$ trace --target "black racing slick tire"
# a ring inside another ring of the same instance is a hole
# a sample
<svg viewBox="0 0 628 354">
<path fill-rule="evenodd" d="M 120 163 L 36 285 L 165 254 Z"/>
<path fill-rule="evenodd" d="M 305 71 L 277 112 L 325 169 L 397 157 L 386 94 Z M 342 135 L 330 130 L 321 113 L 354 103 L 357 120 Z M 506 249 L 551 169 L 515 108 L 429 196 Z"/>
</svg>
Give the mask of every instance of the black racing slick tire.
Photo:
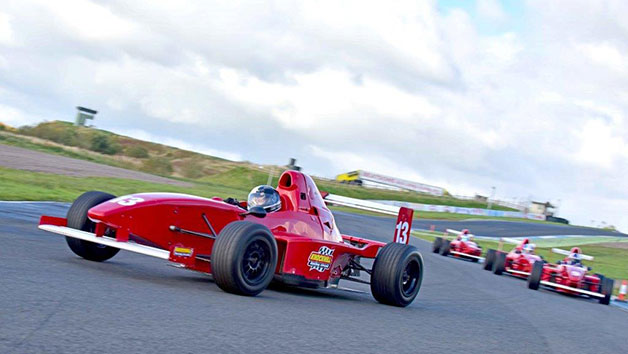
<svg viewBox="0 0 628 354">
<path fill-rule="evenodd" d="M 499 251 L 495 253 L 495 258 L 493 262 L 493 266 L 492 270 L 494 274 L 499 275 L 501 275 L 505 269 L 506 253 L 504 252 Z"/>
<path fill-rule="evenodd" d="M 267 288 L 273 278 L 277 263 L 278 253 L 276 240 L 268 228 L 262 225 L 246 221 L 235 221 L 224 227 L 220 232 L 213 246 L 211 258 L 213 276 L 218 287 L 227 292 L 240 295 L 251 296 L 257 295 Z"/>
<path fill-rule="evenodd" d="M 611 297 L 614 285 L 614 280 L 610 278 L 605 277 L 601 279 L 601 290 L 600 292 L 605 296 L 599 300 L 600 304 L 607 305 L 611 304 L 610 303 Z"/>
<path fill-rule="evenodd" d="M 530 275 L 529 275 L 527 280 L 528 288 L 534 290 L 538 290 L 541 281 L 543 270 L 543 262 L 539 261 L 533 263 L 532 269 Z"/>
<path fill-rule="evenodd" d="M 98 191 L 89 191 L 78 197 L 73 203 L 67 213 L 67 227 L 89 232 L 94 232 L 95 228 L 95 223 L 88 219 L 87 213 L 89 209 L 104 202 L 116 198 L 113 195 Z M 79 256 L 90 261 L 101 262 L 110 259 L 118 253 L 119 249 L 91 242 L 70 237 L 66 237 L 66 241 L 71 250 Z"/>
<path fill-rule="evenodd" d="M 432 252 L 435 253 L 439 253 L 440 249 L 443 239 L 440 237 L 436 237 L 433 242 L 432 245 Z"/>
<path fill-rule="evenodd" d="M 448 240 L 443 240 L 443 241 L 440 247 L 440 253 L 442 256 L 446 256 L 450 254 L 450 241 Z"/>
<path fill-rule="evenodd" d="M 496 251 L 497 250 L 492 249 L 488 249 L 486 254 L 483 266 L 484 271 L 485 270 L 492 270 L 492 267 L 494 262 Z"/>
<path fill-rule="evenodd" d="M 415 299 L 419 292 L 422 282 L 424 265 L 422 257 L 419 251 L 413 246 L 396 243 L 389 243 L 381 249 L 374 262 L 371 277 L 371 283 L 370 285 L 372 294 L 377 301 L 384 304 L 401 307 L 406 307 Z"/>
</svg>

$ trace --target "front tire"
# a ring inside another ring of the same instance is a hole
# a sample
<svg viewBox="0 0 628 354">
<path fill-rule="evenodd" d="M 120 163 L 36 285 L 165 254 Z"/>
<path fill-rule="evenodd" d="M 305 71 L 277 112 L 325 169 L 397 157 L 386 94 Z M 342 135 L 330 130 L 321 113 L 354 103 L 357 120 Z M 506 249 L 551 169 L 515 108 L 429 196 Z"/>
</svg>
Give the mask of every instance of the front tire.
<svg viewBox="0 0 628 354">
<path fill-rule="evenodd" d="M 262 225 L 246 221 L 235 221 L 224 227 L 219 234 L 214 244 L 211 257 L 213 277 L 217 285 L 224 291 L 235 294 L 249 296 L 255 296 L 262 292 L 272 281 L 277 263 L 278 254 L 276 240 L 268 228 Z"/>
<path fill-rule="evenodd" d="M 435 253 L 439 253 L 440 249 L 443 239 L 440 237 L 436 237 L 433 242 L 432 245 L 432 252 Z"/>
<path fill-rule="evenodd" d="M 501 275 L 505 269 L 506 253 L 504 252 L 496 252 L 492 270 L 493 270 L 493 273 L 497 275 Z"/>
<path fill-rule="evenodd" d="M 442 256 L 446 256 L 450 254 L 450 250 L 451 244 L 449 240 L 443 240 L 443 241 L 440 247 L 440 253 Z"/>
<path fill-rule="evenodd" d="M 407 307 L 417 296 L 421 286 L 423 275 L 423 260 L 421 255 L 417 249 L 413 246 L 396 243 L 389 243 L 381 249 L 374 262 L 370 285 L 372 294 L 377 301 L 381 303 L 401 307 Z"/>
<path fill-rule="evenodd" d="M 534 290 L 538 290 L 540 283 L 543 271 L 543 262 L 538 261 L 533 263 L 532 270 L 527 280 L 528 286 L 528 288 Z"/>
<path fill-rule="evenodd" d="M 115 198 L 115 196 L 107 193 L 96 191 L 90 191 L 83 194 L 76 199 L 71 206 L 67 214 L 67 227 L 89 232 L 94 232 L 95 228 L 95 223 L 88 219 L 87 213 L 89 209 L 104 202 Z M 102 262 L 111 258 L 119 252 L 119 249 L 91 242 L 70 237 L 66 237 L 66 241 L 71 250 L 76 254 L 81 257 L 88 260 L 98 262 Z"/>
<path fill-rule="evenodd" d="M 484 263 L 483 265 L 483 269 L 486 270 L 492 270 L 492 267 L 494 262 L 496 251 L 497 250 L 492 249 L 488 249 L 486 254 Z"/>
<path fill-rule="evenodd" d="M 604 297 L 599 299 L 600 304 L 607 305 L 611 304 L 610 303 L 612 293 L 614 284 L 614 280 L 610 278 L 604 277 L 603 279 L 602 277 L 601 290 L 601 294 L 605 295 Z"/>
</svg>

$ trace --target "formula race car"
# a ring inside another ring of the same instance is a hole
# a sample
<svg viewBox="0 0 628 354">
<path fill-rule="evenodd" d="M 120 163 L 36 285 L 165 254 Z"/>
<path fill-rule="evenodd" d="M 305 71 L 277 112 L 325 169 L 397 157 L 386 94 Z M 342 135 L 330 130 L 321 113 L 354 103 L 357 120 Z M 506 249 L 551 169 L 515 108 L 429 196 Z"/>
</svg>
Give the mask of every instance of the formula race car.
<svg viewBox="0 0 628 354">
<path fill-rule="evenodd" d="M 447 229 L 443 237 L 436 237 L 433 242 L 432 247 L 432 253 L 439 253 L 444 256 L 451 255 L 458 258 L 468 259 L 474 262 L 477 262 L 485 259 L 481 257 L 482 251 L 482 247 L 477 244 L 474 240 L 474 235 L 470 234 L 468 228 L 461 231 Z M 447 238 L 450 233 L 458 236 L 451 240 Z"/>
<path fill-rule="evenodd" d="M 247 202 L 216 198 L 208 199 L 184 194 L 162 193 L 143 193 L 118 197 L 102 192 L 86 192 L 73 202 L 65 218 L 41 216 L 39 229 L 66 236 L 67 243 L 74 253 L 90 261 L 102 262 L 114 256 L 120 249 L 168 260 L 178 267 L 212 274 L 215 282 L 222 290 L 236 294 L 254 296 L 263 291 L 273 279 L 288 285 L 315 288 L 337 288 L 341 279 L 370 284 L 372 295 L 381 303 L 403 307 L 409 305 L 418 294 L 423 278 L 423 258 L 416 248 L 407 244 L 412 220 L 412 212 L 404 208 L 400 209 L 395 238 L 403 243 L 386 243 L 340 234 L 332 214 L 325 204 L 315 183 L 308 175 L 295 171 L 286 171 L 280 177 L 278 187 L 260 186 L 252 191 Z M 368 269 L 359 262 L 364 258 L 375 259 L 372 268 Z M 359 277 L 360 270 L 370 275 L 370 282 Z"/>
<path fill-rule="evenodd" d="M 553 248 L 552 252 L 559 254 L 566 255 L 564 259 L 555 264 L 538 262 L 533 265 L 531 273 L 528 279 L 528 287 L 536 291 L 540 285 L 553 289 L 556 291 L 572 295 L 583 295 L 598 299 L 601 304 L 609 305 L 614 284 L 613 279 L 605 277 L 599 274 L 589 274 L 591 268 L 582 264 L 581 260 L 593 260 L 592 256 L 583 255 L 579 247 L 574 247 L 569 251 Z"/>
<path fill-rule="evenodd" d="M 525 239 L 521 241 L 515 239 L 505 238 L 500 238 L 500 249 L 504 242 L 517 244 L 508 254 L 499 250 L 488 249 L 486 256 L 486 260 L 483 266 L 484 270 L 492 270 L 494 274 L 499 275 L 504 273 L 526 279 L 529 275 L 535 262 L 543 262 L 542 257 L 535 254 L 535 244 L 530 243 L 529 239 Z"/>
</svg>

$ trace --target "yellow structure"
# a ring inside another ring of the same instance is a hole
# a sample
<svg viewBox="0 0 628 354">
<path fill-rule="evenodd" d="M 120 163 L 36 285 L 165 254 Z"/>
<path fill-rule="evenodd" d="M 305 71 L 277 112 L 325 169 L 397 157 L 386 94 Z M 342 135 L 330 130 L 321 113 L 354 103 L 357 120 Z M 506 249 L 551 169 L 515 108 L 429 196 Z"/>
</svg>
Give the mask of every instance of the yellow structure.
<svg viewBox="0 0 628 354">
<path fill-rule="evenodd" d="M 342 174 L 336 176 L 336 181 L 343 183 L 354 184 L 362 184 L 362 182 L 360 179 L 360 172 L 358 169 L 357 171 L 353 171 Z"/>
</svg>

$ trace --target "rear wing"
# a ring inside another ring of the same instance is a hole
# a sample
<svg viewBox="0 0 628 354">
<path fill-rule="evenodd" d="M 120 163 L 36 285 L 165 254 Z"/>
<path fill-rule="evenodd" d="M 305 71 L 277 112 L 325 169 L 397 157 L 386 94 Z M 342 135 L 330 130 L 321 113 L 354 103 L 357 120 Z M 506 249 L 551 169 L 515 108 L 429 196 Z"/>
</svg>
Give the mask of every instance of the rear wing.
<svg viewBox="0 0 628 354">
<path fill-rule="evenodd" d="M 530 240 L 526 238 L 522 239 L 518 239 L 505 237 L 503 237 L 499 239 L 498 248 L 499 251 L 502 251 L 504 243 L 513 244 L 518 246 L 524 243 L 528 243 L 531 245 L 536 247 L 536 245 L 528 241 Z"/>
<path fill-rule="evenodd" d="M 462 235 L 462 231 L 460 231 L 452 229 L 446 229 L 445 233 L 444 233 L 443 237 L 448 237 L 448 234 L 458 235 Z M 470 233 L 466 235 L 471 238 L 474 238 L 477 237 L 473 234 Z"/>
<path fill-rule="evenodd" d="M 326 204 L 344 206 L 357 209 L 397 216 L 397 220 L 395 230 L 393 242 L 397 243 L 408 244 L 409 242 L 412 223 L 414 210 L 406 207 L 399 207 L 371 201 L 341 196 L 332 194 L 325 192 L 320 192 Z"/>
<path fill-rule="evenodd" d="M 409 208 L 401 207 L 398 214 L 393 242 L 397 243 L 408 244 L 409 242 L 412 223 L 414 210 Z"/>
<path fill-rule="evenodd" d="M 582 260 L 593 261 L 595 257 L 591 256 L 578 253 L 573 253 L 569 251 L 556 248 L 552 248 L 550 252 L 567 256 L 572 259 L 578 259 Z"/>
</svg>

